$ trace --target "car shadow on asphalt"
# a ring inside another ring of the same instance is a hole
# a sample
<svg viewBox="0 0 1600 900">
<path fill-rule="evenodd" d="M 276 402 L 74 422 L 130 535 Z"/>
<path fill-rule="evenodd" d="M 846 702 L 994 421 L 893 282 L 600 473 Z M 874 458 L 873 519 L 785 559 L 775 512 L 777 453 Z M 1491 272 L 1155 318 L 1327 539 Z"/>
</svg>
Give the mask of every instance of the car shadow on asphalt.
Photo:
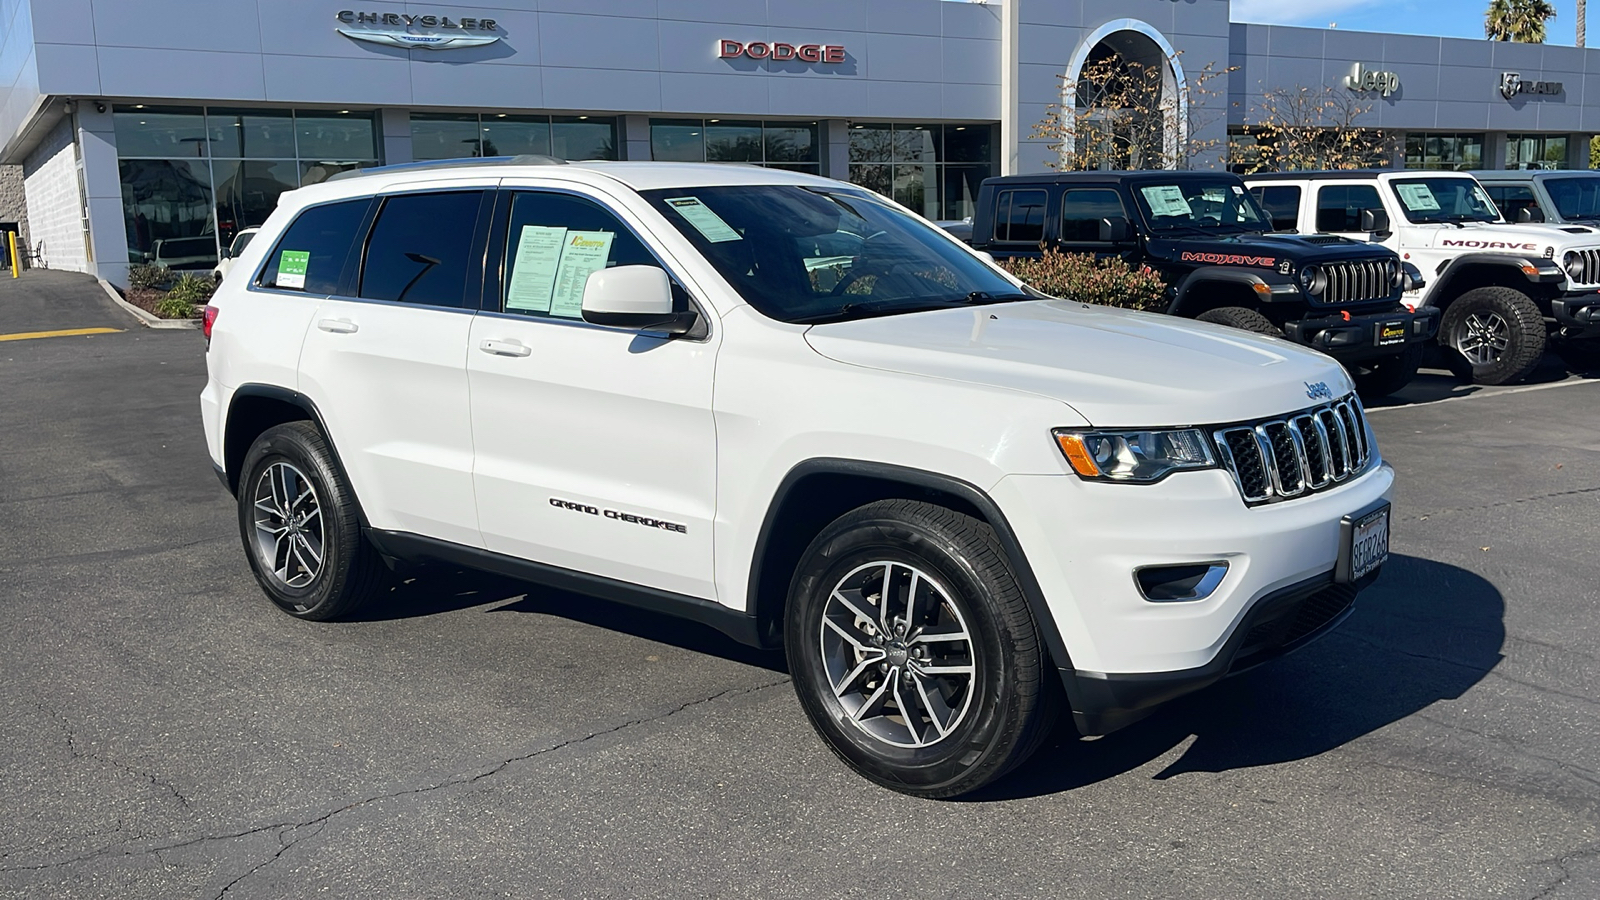
<svg viewBox="0 0 1600 900">
<path fill-rule="evenodd" d="M 1375 584 L 1359 596 L 1355 612 L 1334 631 L 1296 653 L 1247 671 L 1172 704 L 1122 731 L 1091 741 L 1080 740 L 1069 722 L 1064 722 L 1041 751 L 1010 776 L 967 800 L 994 801 L 1058 793 L 1116 777 L 1164 760 L 1193 736 L 1194 740 L 1150 775 L 1156 779 L 1285 763 L 1320 755 L 1444 701 L 1459 698 L 1499 664 L 1504 638 L 1504 598 L 1491 583 L 1464 569 L 1420 558 L 1394 555 Z"/>
<path fill-rule="evenodd" d="M 1391 396 L 1362 401 L 1369 408 L 1378 408 L 1430 403 L 1446 399 L 1464 397 L 1484 391 L 1484 386 L 1463 382 L 1443 367 L 1441 361 L 1433 359 L 1403 388 Z M 1566 364 L 1551 352 L 1545 356 L 1529 376 L 1522 381 L 1506 387 L 1522 387 L 1556 383 L 1572 377 L 1591 378 L 1600 373 L 1571 372 Z"/>
<path fill-rule="evenodd" d="M 545 587 L 485 573 L 444 566 L 426 566 L 411 571 L 392 588 L 389 596 L 376 602 L 348 621 L 374 621 L 426 617 L 485 605 L 493 613 L 509 612 L 553 616 L 785 674 L 787 669 L 782 650 L 763 650 L 746 646 L 706 625 L 597 598 Z"/>
</svg>

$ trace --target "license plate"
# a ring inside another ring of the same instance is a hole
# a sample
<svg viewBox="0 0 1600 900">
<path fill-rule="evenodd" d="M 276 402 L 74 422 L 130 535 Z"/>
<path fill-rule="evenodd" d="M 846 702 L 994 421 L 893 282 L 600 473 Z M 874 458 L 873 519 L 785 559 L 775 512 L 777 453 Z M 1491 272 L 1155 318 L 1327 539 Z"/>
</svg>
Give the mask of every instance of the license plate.
<svg viewBox="0 0 1600 900">
<path fill-rule="evenodd" d="M 1407 322 L 1401 321 L 1399 322 L 1385 322 L 1377 325 L 1376 344 L 1380 346 L 1387 346 L 1406 343 L 1407 334 Z"/>
<path fill-rule="evenodd" d="M 1389 558 L 1389 539 L 1390 507 L 1386 504 L 1381 507 L 1361 515 L 1346 518 L 1341 524 L 1345 543 L 1341 550 L 1338 580 L 1344 582 L 1356 581 L 1374 571 Z"/>
</svg>

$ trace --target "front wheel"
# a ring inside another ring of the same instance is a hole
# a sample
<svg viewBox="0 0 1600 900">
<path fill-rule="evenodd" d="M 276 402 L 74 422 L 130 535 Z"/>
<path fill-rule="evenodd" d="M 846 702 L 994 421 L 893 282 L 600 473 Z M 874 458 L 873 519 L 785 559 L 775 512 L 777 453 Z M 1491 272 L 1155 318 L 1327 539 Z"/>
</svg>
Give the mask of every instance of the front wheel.
<svg viewBox="0 0 1600 900">
<path fill-rule="evenodd" d="M 1446 365 L 1458 378 L 1480 384 L 1499 385 L 1514 383 L 1527 377 L 1538 364 L 1545 350 L 1547 337 L 1543 316 L 1531 299 L 1519 291 L 1509 287 L 1487 286 L 1474 289 L 1460 296 L 1446 308 L 1441 323 L 1439 337 Z"/>
<path fill-rule="evenodd" d="M 935 798 L 967 794 L 1003 776 L 1035 751 L 1053 724 L 1059 687 L 1020 588 L 991 529 L 986 524 L 942 507 L 917 501 L 888 500 L 857 508 L 829 525 L 807 548 L 791 585 L 784 640 L 796 691 L 816 731 L 841 759 L 865 777 L 902 793 Z"/>
<path fill-rule="evenodd" d="M 363 539 L 353 494 L 321 432 L 309 422 L 299 421 L 276 426 L 261 434 L 245 456 L 237 493 L 239 526 L 246 554 L 259 584 L 275 606 L 300 619 L 327 620 L 350 614 L 372 599 L 384 586 L 387 569 L 374 549 Z"/>
<path fill-rule="evenodd" d="M 1284 332 L 1258 311 L 1243 307 L 1224 307 L 1205 311 L 1195 318 L 1199 321 L 1222 325 L 1262 334 L 1266 334 L 1282 337 Z"/>
<path fill-rule="evenodd" d="M 1425 342 L 1416 342 L 1406 346 L 1402 352 L 1389 357 L 1365 362 L 1352 368 L 1352 377 L 1362 398 L 1372 400 L 1389 396 L 1402 388 L 1414 378 L 1422 363 L 1426 348 Z"/>
</svg>

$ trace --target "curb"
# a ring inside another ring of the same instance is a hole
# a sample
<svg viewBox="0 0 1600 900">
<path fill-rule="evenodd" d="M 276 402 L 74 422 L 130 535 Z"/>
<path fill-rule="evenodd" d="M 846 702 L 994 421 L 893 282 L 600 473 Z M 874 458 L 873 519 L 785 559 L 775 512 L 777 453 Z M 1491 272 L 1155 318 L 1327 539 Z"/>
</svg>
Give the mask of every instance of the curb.
<svg viewBox="0 0 1600 900">
<path fill-rule="evenodd" d="M 113 287 L 105 279 L 97 279 L 99 284 L 114 303 L 133 316 L 143 325 L 149 328 L 161 330 L 193 330 L 201 327 L 201 319 L 162 319 L 124 300 Z"/>
</svg>

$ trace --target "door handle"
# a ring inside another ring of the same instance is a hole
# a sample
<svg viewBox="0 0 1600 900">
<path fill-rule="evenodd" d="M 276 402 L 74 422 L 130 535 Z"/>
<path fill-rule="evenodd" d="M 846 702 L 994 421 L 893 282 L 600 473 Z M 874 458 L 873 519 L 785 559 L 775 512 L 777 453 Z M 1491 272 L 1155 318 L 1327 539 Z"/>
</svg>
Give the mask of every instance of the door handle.
<svg viewBox="0 0 1600 900">
<path fill-rule="evenodd" d="M 347 319 L 339 319 L 327 318 L 318 321 L 317 326 L 322 331 L 339 334 L 348 334 L 357 332 L 360 328 L 357 324 Z"/>
<path fill-rule="evenodd" d="M 526 357 L 531 355 L 532 348 L 516 341 L 491 340 L 483 340 L 479 348 L 484 352 L 494 355 L 510 357 Z"/>
</svg>

